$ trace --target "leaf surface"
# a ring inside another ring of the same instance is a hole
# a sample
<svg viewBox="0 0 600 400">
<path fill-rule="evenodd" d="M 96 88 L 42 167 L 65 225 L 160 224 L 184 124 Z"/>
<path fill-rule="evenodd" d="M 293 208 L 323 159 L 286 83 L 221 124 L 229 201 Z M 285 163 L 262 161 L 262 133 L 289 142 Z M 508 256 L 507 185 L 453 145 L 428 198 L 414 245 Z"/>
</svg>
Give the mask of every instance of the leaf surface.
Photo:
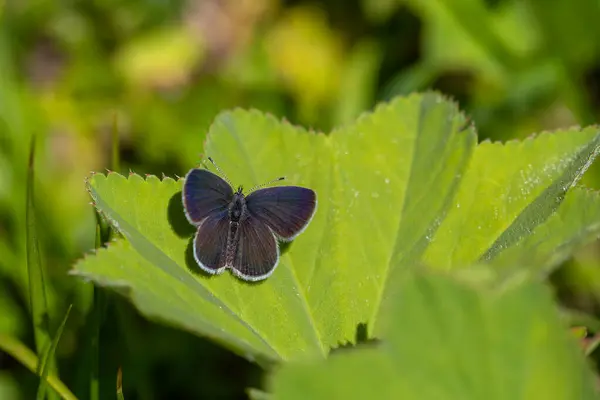
<svg viewBox="0 0 600 400">
<path fill-rule="evenodd" d="M 353 341 L 358 323 L 366 323 L 370 334 L 378 334 L 383 302 L 396 275 L 420 263 L 443 269 L 456 269 L 483 261 L 502 268 L 516 261 L 531 260 L 532 271 L 546 271 L 569 254 L 570 250 L 600 233 L 600 207 L 598 195 L 578 189 L 570 190 L 595 157 L 600 146 L 600 134 L 593 128 L 545 134 L 520 142 L 476 144 L 476 134 L 453 104 L 434 92 L 395 99 L 328 135 L 307 131 L 254 111 L 237 110 L 221 114 L 211 127 L 204 152 L 214 158 L 233 183 L 248 188 L 285 174 L 288 183 L 314 188 L 318 196 L 318 210 L 309 227 L 291 245 L 284 247 L 279 265 L 269 280 L 249 285 L 228 273 L 208 278 L 193 261 L 191 241 L 195 230 L 185 219 L 181 203 L 181 179 L 94 174 L 89 181 L 89 189 L 96 206 L 127 238 L 76 264 L 74 273 L 101 284 L 122 289 L 145 315 L 215 339 L 251 359 L 286 360 L 323 356 L 342 342 Z"/>
<path fill-rule="evenodd" d="M 325 361 L 285 364 L 270 377 L 269 385 L 274 399 L 362 399 L 366 398 L 391 399 L 408 398 L 443 399 L 592 399 L 596 398 L 594 379 L 574 338 L 559 319 L 550 291 L 545 285 L 513 277 L 502 285 L 476 284 L 430 273 L 413 274 L 402 284 L 391 305 L 394 317 L 386 322 L 386 340 L 378 345 L 342 351 Z"/>
</svg>

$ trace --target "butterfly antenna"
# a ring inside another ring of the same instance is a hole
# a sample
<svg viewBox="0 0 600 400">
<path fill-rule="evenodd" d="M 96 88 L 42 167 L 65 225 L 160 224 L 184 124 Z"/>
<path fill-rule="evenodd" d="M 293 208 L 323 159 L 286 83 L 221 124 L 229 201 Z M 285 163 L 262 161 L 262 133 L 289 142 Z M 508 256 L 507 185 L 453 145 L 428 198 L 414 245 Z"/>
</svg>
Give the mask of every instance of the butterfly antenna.
<svg viewBox="0 0 600 400">
<path fill-rule="evenodd" d="M 248 195 L 249 194 L 254 191 L 261 188 L 272 184 L 276 182 L 281 181 L 285 179 L 285 177 L 280 177 L 278 178 L 277 178 L 268 182 L 254 186 L 253 188 L 248 191 Z"/>
<path fill-rule="evenodd" d="M 216 169 L 219 174 L 229 185 L 233 187 L 232 183 L 231 182 L 228 177 L 224 174 L 211 157 L 208 157 L 208 159 L 213 165 Z"/>
</svg>

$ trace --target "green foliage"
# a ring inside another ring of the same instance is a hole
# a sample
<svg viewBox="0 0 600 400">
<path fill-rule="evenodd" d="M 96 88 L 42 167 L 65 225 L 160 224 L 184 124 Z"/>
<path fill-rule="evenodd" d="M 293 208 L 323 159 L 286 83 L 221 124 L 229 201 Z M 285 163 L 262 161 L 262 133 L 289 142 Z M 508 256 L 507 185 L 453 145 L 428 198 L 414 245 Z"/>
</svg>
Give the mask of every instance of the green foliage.
<svg viewBox="0 0 600 400">
<path fill-rule="evenodd" d="M 524 279 L 521 273 L 501 281 L 462 279 L 441 275 L 420 272 L 406 277 L 393 298 L 385 329 L 385 342 L 372 346 L 364 346 L 333 355 L 326 361 L 283 365 L 270 377 L 269 385 L 273 393 L 272 399 L 363 399 L 375 396 L 380 399 L 414 398 L 427 399 L 583 399 L 597 399 L 594 378 L 578 347 L 559 318 L 550 291 L 545 285 Z"/>
<path fill-rule="evenodd" d="M 35 374 L 39 374 L 40 366 L 43 364 L 33 351 L 30 350 L 27 346 L 17 339 L 8 335 L 0 334 L 0 350 L 1 350 L 12 357 L 24 366 L 30 371 Z M 54 375 L 46 375 L 45 379 L 50 387 L 54 390 L 53 394 L 59 394 L 62 399 L 69 400 L 75 400 L 77 399 L 59 378 Z M 0 395 L 3 389 L 0 385 Z M 11 390 L 10 386 L 7 390 Z"/>
<path fill-rule="evenodd" d="M 126 378 L 122 392 L 126 398 L 179 397 L 221 398 L 239 395 L 253 386 L 252 396 L 269 397 L 257 381 L 258 368 L 209 342 L 177 330 L 181 328 L 214 339 L 252 358 L 261 346 L 275 360 L 326 355 L 339 342 L 354 341 L 357 322 L 367 323 L 368 335 L 382 335 L 383 302 L 398 275 L 419 264 L 454 273 L 476 262 L 490 264 L 501 277 L 525 270 L 541 279 L 549 277 L 568 320 L 588 328 L 583 342 L 590 361 L 597 365 L 599 284 L 598 193 L 579 186 L 598 188 L 600 164 L 595 163 L 574 188 L 596 148 L 595 129 L 564 129 L 593 124 L 600 118 L 598 8 L 596 0 L 553 1 L 537 0 L 392 0 L 348 2 L 272 1 L 169 1 L 20 2 L 0 0 L 0 349 L 0 398 L 34 398 L 37 378 L 36 325 L 43 314 L 28 307 L 30 295 L 41 305 L 40 287 L 29 293 L 27 220 L 34 221 L 48 314 L 57 318 L 71 302 L 74 306 L 55 357 L 58 369 L 48 377 L 49 384 L 63 394 L 68 392 L 58 375 L 78 397 L 102 398 L 115 395 L 115 373 L 121 365 Z M 236 183 L 260 183 L 282 174 L 319 190 L 319 209 L 310 229 L 286 250 L 285 259 L 268 283 L 251 292 L 226 274 L 209 281 L 218 301 L 228 301 L 242 336 L 258 326 L 251 345 L 221 331 L 222 309 L 204 316 L 205 296 L 197 293 L 206 279 L 192 262 L 175 258 L 163 265 L 161 255 L 187 251 L 193 231 L 177 210 L 179 223 L 161 213 L 166 198 L 179 192 L 180 181 L 96 176 L 88 181 L 100 204 L 109 205 L 108 217 L 119 217 L 133 227 L 131 236 L 78 265 L 100 267 L 92 281 L 122 288 L 146 314 L 176 328 L 149 323 L 134 312 L 123 298 L 67 274 L 74 262 L 94 247 L 95 218 L 82 180 L 92 171 L 137 171 L 143 174 L 182 174 L 209 152 Z M 414 110 L 393 100 L 399 116 L 385 106 L 355 122 L 355 118 L 379 101 L 433 88 L 456 100 L 477 126 L 479 143 L 454 110 L 450 133 L 431 125 L 449 104 L 429 108 L 423 129 L 414 128 Z M 27 216 L 28 150 L 31 134 L 37 135 L 35 214 Z M 125 198 L 138 202 L 155 187 L 158 195 L 138 222 Z M 331 135 L 312 134 L 260 114 L 237 111 L 217 115 L 235 107 L 258 109 L 294 123 Z M 153 284 L 166 273 L 156 263 L 170 271 L 162 282 L 183 290 L 157 294 L 173 301 L 160 305 Z M 246 310 L 264 301 L 279 308 L 258 316 Z M 239 303 L 233 289 L 265 297 Z M 114 274 L 103 261 L 111 257 L 124 271 Z M 155 259 L 135 248 L 151 242 Z M 55 333 L 59 321 L 52 317 L 47 333 Z M 510 141 L 545 131 L 534 139 Z M 392 135 L 406 140 L 391 144 Z M 23 371 L 12 358 L 33 372 Z M 170 240 L 162 243 L 161 229 Z"/>
<path fill-rule="evenodd" d="M 285 251 L 274 275 L 265 282 L 252 286 L 227 274 L 209 278 L 201 274 L 190 253 L 193 229 L 184 219 L 181 203 L 181 180 L 166 178 L 94 174 L 89 180 L 89 189 L 97 209 L 126 237 L 77 264 L 72 273 L 124 292 L 144 314 L 217 340 L 249 358 L 293 360 L 326 355 L 331 347 L 354 339 L 357 323 L 366 323 L 370 334 L 379 335 L 382 306 L 394 277 L 421 263 L 437 268 L 457 269 L 482 261 L 507 267 L 536 255 L 528 271 L 535 273 L 554 267 L 559 259 L 555 248 L 571 248 L 600 234 L 599 196 L 577 190 L 565 194 L 576 183 L 600 149 L 600 133 L 595 129 L 563 131 L 509 144 L 483 143 L 476 147 L 476 136 L 454 104 L 433 93 L 396 99 L 329 135 L 311 133 L 257 112 L 234 111 L 222 114 L 211 127 L 205 151 L 219 163 L 233 182 L 249 187 L 283 173 L 294 183 L 308 186 L 318 191 L 319 209 L 308 229 Z"/>
</svg>

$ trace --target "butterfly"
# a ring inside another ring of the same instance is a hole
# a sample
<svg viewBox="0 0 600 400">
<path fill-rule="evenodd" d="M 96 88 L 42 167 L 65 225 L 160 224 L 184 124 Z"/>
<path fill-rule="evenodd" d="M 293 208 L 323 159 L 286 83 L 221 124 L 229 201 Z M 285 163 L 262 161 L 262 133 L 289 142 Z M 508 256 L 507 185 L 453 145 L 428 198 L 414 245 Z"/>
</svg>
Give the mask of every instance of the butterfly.
<svg viewBox="0 0 600 400">
<path fill-rule="evenodd" d="M 265 279 L 272 274 L 279 262 L 279 241 L 291 241 L 306 229 L 316 211 L 317 203 L 316 193 L 312 189 L 296 186 L 278 186 L 265 188 L 261 185 L 245 194 L 241 186 L 235 191 L 227 178 L 221 172 L 212 159 L 209 159 L 225 179 L 205 169 L 193 168 L 185 176 L 182 193 L 182 199 L 186 217 L 197 229 L 193 242 L 193 255 L 201 269 L 211 274 L 219 274 L 228 268 L 238 277 L 247 281 L 257 281 Z"/>
</svg>

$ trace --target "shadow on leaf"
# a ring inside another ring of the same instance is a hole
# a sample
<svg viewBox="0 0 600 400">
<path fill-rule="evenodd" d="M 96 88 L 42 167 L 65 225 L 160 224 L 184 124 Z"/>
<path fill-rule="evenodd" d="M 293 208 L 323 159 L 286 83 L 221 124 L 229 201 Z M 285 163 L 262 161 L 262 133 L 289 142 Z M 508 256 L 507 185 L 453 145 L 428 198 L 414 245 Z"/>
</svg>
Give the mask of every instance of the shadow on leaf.
<svg viewBox="0 0 600 400">
<path fill-rule="evenodd" d="M 194 226 L 190 224 L 185 215 L 182 202 L 182 192 L 178 191 L 169 200 L 167 212 L 167 218 L 171 227 L 177 236 L 184 238 L 194 234 L 196 230 Z"/>
<path fill-rule="evenodd" d="M 369 338 L 368 336 L 367 323 L 359 323 L 356 328 L 355 339 L 354 343 L 351 342 L 341 343 L 338 346 L 331 349 L 330 354 L 336 353 L 342 350 L 349 350 L 355 348 L 368 346 L 367 347 L 377 346 L 381 342 L 380 339 L 374 338 Z"/>
<path fill-rule="evenodd" d="M 289 242 L 285 242 L 279 241 L 279 244 L 280 256 L 282 256 L 289 251 L 289 250 L 293 243 L 293 241 Z"/>
<path fill-rule="evenodd" d="M 214 275 L 207 272 L 200 267 L 196 261 L 194 255 L 194 248 L 193 244 L 194 240 L 194 235 L 189 239 L 187 247 L 186 245 L 185 258 L 186 266 L 191 273 L 197 276 L 200 276 L 206 279 L 211 279 L 216 277 L 219 275 Z"/>
</svg>

